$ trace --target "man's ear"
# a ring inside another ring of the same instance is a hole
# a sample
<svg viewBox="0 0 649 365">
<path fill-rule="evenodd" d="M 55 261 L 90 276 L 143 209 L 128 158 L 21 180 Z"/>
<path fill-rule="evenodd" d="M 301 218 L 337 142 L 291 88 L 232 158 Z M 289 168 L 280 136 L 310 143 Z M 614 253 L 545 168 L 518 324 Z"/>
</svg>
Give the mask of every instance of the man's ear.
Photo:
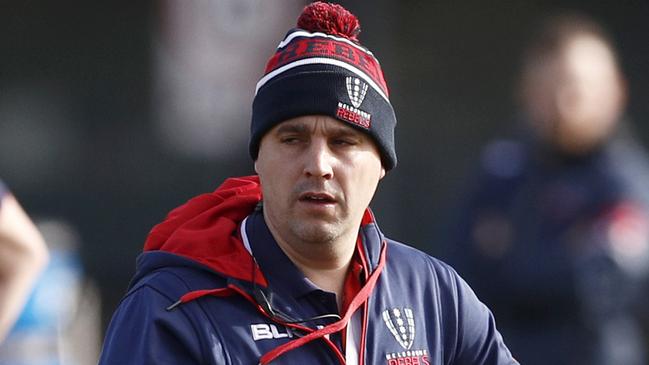
<svg viewBox="0 0 649 365">
<path fill-rule="evenodd" d="M 257 160 L 255 160 L 254 163 L 254 169 L 256 174 L 258 175 L 259 173 L 257 165 Z"/>
<path fill-rule="evenodd" d="M 384 167 L 382 165 L 381 170 L 381 172 L 379 180 L 383 178 L 386 174 L 386 171 Z"/>
</svg>

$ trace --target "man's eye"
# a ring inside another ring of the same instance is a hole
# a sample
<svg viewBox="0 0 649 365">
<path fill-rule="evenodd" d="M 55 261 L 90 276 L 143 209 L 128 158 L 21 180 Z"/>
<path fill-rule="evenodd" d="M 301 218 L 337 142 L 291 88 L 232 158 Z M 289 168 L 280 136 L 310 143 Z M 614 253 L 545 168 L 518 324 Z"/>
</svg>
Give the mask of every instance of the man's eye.
<svg viewBox="0 0 649 365">
<path fill-rule="evenodd" d="M 285 137 L 280 138 L 281 143 L 288 144 L 294 144 L 299 142 L 301 140 L 297 137 L 289 136 Z"/>
<path fill-rule="evenodd" d="M 355 145 L 356 143 L 356 141 L 351 139 L 335 139 L 331 142 L 335 145 L 342 145 L 340 146 L 347 145 Z"/>
</svg>

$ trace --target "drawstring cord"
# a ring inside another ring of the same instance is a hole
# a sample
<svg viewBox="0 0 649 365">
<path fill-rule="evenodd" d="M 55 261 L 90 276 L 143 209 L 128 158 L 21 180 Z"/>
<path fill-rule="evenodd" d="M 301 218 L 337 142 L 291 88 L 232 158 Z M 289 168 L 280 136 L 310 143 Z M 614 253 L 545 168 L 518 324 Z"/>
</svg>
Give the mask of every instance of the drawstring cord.
<svg viewBox="0 0 649 365">
<path fill-rule="evenodd" d="M 185 294 L 177 301 L 172 304 L 166 308 L 166 311 L 170 311 L 174 309 L 180 305 L 194 300 L 201 297 L 206 296 L 212 296 L 223 297 L 232 295 L 234 292 L 231 287 L 226 287 L 224 288 L 210 289 L 193 291 Z"/>
</svg>

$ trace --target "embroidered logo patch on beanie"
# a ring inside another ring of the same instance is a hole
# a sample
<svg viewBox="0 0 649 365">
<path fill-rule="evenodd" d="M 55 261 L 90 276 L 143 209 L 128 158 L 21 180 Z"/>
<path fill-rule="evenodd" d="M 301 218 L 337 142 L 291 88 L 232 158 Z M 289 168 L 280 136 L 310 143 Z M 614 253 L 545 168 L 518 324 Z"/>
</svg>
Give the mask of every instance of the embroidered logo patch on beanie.
<svg viewBox="0 0 649 365">
<path fill-rule="evenodd" d="M 353 107 L 343 102 L 339 102 L 336 116 L 340 119 L 360 126 L 366 129 L 370 129 L 371 125 L 371 116 L 370 114 L 359 109 L 363 101 L 369 85 L 359 80 L 361 79 L 354 77 L 346 77 L 346 86 L 347 94 Z"/>
</svg>

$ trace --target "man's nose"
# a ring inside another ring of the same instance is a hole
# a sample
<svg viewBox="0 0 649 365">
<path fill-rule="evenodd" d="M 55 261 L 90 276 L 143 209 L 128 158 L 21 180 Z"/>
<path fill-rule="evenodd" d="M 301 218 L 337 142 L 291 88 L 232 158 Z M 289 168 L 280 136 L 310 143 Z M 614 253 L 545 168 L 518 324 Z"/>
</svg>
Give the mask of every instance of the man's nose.
<svg viewBox="0 0 649 365">
<path fill-rule="evenodd" d="M 313 140 L 304 156 L 304 173 L 309 177 L 321 177 L 327 179 L 333 178 L 333 159 L 334 157 L 326 142 L 326 141 Z"/>
</svg>

